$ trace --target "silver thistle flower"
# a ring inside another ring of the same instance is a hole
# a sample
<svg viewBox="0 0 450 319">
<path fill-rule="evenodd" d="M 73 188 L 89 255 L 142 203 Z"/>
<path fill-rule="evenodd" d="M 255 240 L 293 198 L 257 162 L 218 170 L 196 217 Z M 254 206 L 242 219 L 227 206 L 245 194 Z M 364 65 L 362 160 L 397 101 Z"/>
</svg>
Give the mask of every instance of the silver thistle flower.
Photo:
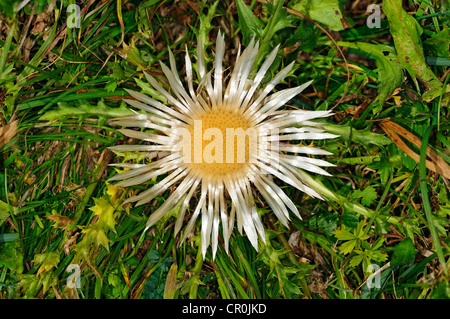
<svg viewBox="0 0 450 319">
<path fill-rule="evenodd" d="M 136 100 L 125 99 L 127 103 L 141 111 L 135 115 L 113 119 L 110 123 L 121 126 L 153 129 L 156 133 L 123 129 L 119 130 L 126 136 L 146 141 L 149 145 L 123 145 L 111 147 L 113 151 L 146 151 L 146 156 L 154 161 L 149 164 L 113 164 L 130 170 L 112 177 L 110 181 L 122 180 L 116 185 L 126 187 L 141 184 L 161 175 L 166 176 L 152 187 L 126 200 L 140 205 L 148 203 L 173 185 L 177 186 L 163 204 L 148 219 L 146 230 L 157 222 L 174 207 L 180 207 L 175 225 L 175 236 L 181 230 L 191 198 L 199 192 L 198 200 L 191 217 L 183 231 L 182 242 L 192 232 L 197 219 L 201 214 L 201 249 L 204 257 L 211 241 L 213 258 L 217 252 L 220 222 L 226 251 L 235 222 L 240 233 L 244 230 L 254 248 L 258 250 L 258 235 L 265 244 L 264 228 L 253 201 L 252 189 L 257 190 L 283 225 L 288 226 L 290 211 L 301 219 L 295 204 L 271 178 L 275 177 L 313 197 L 322 197 L 304 182 L 304 170 L 323 175 L 330 175 L 319 166 L 333 166 L 326 161 L 296 154 L 327 155 L 331 153 L 317 148 L 291 144 L 290 141 L 326 139 L 338 137 L 318 129 L 318 123 L 310 120 L 331 116 L 330 111 L 312 111 L 296 110 L 280 112 L 282 106 L 305 89 L 311 82 L 270 94 L 274 88 L 292 69 L 293 62 L 281 70 L 269 83 L 261 87 L 262 80 L 275 59 L 279 46 L 272 50 L 254 76 L 250 75 L 260 45 L 252 40 L 242 54 L 238 54 L 235 66 L 228 81 L 224 83 L 222 63 L 225 51 L 224 38 L 220 33 L 217 37 L 213 79 L 211 72 L 207 72 L 202 41 L 197 42 L 198 82 L 194 81 L 192 63 L 187 51 L 185 60 L 187 91 L 183 85 L 176 68 L 174 56 L 169 49 L 170 68 L 161 62 L 162 70 L 167 78 L 173 95 L 168 92 L 150 74 L 144 74 L 150 84 L 167 99 L 169 106 L 138 92 L 128 91 Z M 231 208 L 227 207 L 227 198 L 230 198 Z"/>
</svg>

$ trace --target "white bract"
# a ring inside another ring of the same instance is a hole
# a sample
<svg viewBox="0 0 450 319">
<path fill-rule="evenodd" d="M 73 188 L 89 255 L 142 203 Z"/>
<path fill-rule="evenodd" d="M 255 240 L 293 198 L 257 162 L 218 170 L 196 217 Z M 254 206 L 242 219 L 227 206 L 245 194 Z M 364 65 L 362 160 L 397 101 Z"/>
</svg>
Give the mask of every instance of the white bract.
<svg viewBox="0 0 450 319">
<path fill-rule="evenodd" d="M 158 176 L 164 175 L 154 186 L 126 200 L 142 206 L 169 189 L 174 189 L 163 204 L 149 216 L 146 230 L 157 222 L 167 213 L 175 208 L 179 209 L 175 227 L 175 236 L 181 231 L 186 215 L 192 214 L 183 231 L 182 242 L 191 232 L 201 214 L 201 246 L 204 257 L 211 242 L 213 258 L 217 252 L 220 224 L 225 248 L 228 252 L 230 236 L 236 223 L 240 234 L 244 231 L 254 248 L 258 250 L 258 236 L 265 244 L 265 232 L 253 199 L 253 191 L 257 191 L 283 225 L 287 226 L 290 219 L 290 212 L 301 219 L 295 204 L 271 178 L 275 177 L 313 197 L 322 197 L 304 182 L 304 171 L 325 175 L 330 175 L 320 167 L 333 165 L 325 161 L 297 154 L 318 155 L 330 155 L 330 153 L 320 149 L 291 143 L 292 141 L 328 139 L 337 137 L 318 128 L 318 123 L 311 120 L 331 116 L 330 111 L 306 111 L 302 110 L 280 111 L 281 107 L 305 89 L 311 82 L 271 94 L 276 85 L 292 70 L 293 62 L 285 67 L 265 87 L 260 84 L 276 57 L 278 46 L 269 54 L 253 77 L 251 71 L 260 45 L 252 40 L 248 46 L 237 58 L 235 66 L 226 84 L 222 66 L 225 49 L 225 39 L 220 33 L 217 38 L 214 70 L 207 73 L 202 42 L 197 45 L 197 63 L 199 79 L 194 82 L 194 71 L 187 51 L 185 61 L 187 89 L 183 85 L 175 65 L 175 58 L 169 49 L 170 68 L 161 62 L 162 69 L 168 81 L 172 94 L 167 91 L 149 73 L 145 75 L 150 84 L 168 100 L 168 106 L 139 92 L 127 91 L 134 99 L 125 99 L 127 103 L 141 111 L 135 115 L 113 119 L 111 123 L 125 127 L 152 129 L 152 133 L 142 130 L 120 129 L 125 136 L 149 142 L 145 145 L 121 145 L 110 148 L 117 151 L 140 151 L 153 161 L 148 164 L 113 164 L 128 170 L 113 177 L 109 181 L 121 180 L 116 186 L 126 187 L 145 183 Z M 192 208 L 189 204 L 195 196 L 196 200 Z"/>
</svg>

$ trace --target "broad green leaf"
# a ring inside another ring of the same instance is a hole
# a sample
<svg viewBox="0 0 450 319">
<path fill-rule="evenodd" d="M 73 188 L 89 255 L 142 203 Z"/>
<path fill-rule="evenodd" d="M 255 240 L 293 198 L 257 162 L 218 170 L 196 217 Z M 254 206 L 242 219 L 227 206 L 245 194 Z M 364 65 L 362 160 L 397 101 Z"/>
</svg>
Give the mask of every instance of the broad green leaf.
<svg viewBox="0 0 450 319">
<path fill-rule="evenodd" d="M 335 31 L 339 31 L 343 30 L 349 26 L 349 24 L 343 14 L 341 8 L 339 0 L 300 0 L 291 2 L 289 6 L 293 9 L 305 15 L 313 20 L 324 24 L 328 26 L 331 30 Z"/>
<path fill-rule="evenodd" d="M 160 299 L 164 298 L 165 284 L 170 266 L 173 265 L 174 260 L 169 257 L 162 260 L 158 258 L 158 265 L 154 272 L 148 277 L 145 283 L 144 287 L 143 298 L 146 299 Z M 156 260 L 153 261 L 156 262 Z"/>
<path fill-rule="evenodd" d="M 339 221 L 338 218 L 338 213 L 332 214 L 328 212 L 323 212 L 325 213 L 315 215 L 311 217 L 311 218 L 307 220 L 308 224 L 311 228 L 316 228 L 323 232 L 324 232 L 325 235 L 330 237 L 333 236 L 333 231 L 335 231 L 338 226 Z M 344 223 L 344 219 L 342 222 L 346 225 L 348 225 Z"/>
<path fill-rule="evenodd" d="M 391 267 L 395 267 L 412 264 L 414 262 L 415 256 L 415 248 L 413 243 L 411 239 L 410 238 L 406 238 L 395 247 L 394 250 L 391 260 Z"/>
<path fill-rule="evenodd" d="M 357 226 L 359 222 L 358 218 L 354 215 L 352 214 L 344 213 L 341 217 L 341 223 L 348 227 L 353 228 L 357 227 Z"/>
<path fill-rule="evenodd" d="M 423 95 L 423 99 L 428 102 L 439 96 L 442 92 L 443 84 L 426 63 L 420 37 L 423 30 L 417 21 L 402 8 L 402 0 L 383 0 L 383 8 L 390 25 L 390 32 L 393 38 L 397 54 L 397 60 L 408 72 L 412 78 L 420 80 L 426 88 L 427 92 Z"/>
<path fill-rule="evenodd" d="M 160 258 L 159 252 L 155 250 L 152 250 L 147 253 L 147 257 L 154 262 L 157 262 Z"/>
</svg>

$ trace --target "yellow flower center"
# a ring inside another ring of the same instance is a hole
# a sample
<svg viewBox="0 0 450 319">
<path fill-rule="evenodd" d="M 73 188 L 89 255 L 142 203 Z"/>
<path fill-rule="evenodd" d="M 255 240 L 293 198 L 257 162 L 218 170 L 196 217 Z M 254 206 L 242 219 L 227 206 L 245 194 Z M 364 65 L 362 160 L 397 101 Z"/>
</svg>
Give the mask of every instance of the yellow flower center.
<svg viewBox="0 0 450 319">
<path fill-rule="evenodd" d="M 198 171 L 202 176 L 219 177 L 236 174 L 246 169 L 250 160 L 249 149 L 254 140 L 254 130 L 251 129 L 248 121 L 243 115 L 233 111 L 220 108 L 216 108 L 205 112 L 196 118 L 188 129 L 189 132 L 188 137 L 183 140 L 183 149 L 188 151 L 183 153 L 186 165 L 191 168 Z"/>
</svg>

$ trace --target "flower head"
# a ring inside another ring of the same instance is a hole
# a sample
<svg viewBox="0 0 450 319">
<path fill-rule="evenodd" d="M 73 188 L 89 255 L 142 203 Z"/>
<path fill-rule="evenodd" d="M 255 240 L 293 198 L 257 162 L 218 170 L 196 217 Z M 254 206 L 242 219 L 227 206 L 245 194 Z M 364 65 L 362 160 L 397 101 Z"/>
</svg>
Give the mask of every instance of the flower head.
<svg viewBox="0 0 450 319">
<path fill-rule="evenodd" d="M 222 63 L 225 51 L 225 39 L 220 33 L 217 38 L 214 67 L 213 71 L 207 72 L 202 42 L 198 42 L 197 51 L 198 80 L 194 82 L 194 72 L 188 52 L 185 59 L 187 90 L 180 79 L 172 53 L 169 49 L 170 68 L 161 62 L 161 66 L 170 86 L 172 94 L 162 87 L 155 78 L 148 74 L 144 74 L 150 84 L 168 100 L 168 106 L 139 92 L 128 91 L 133 98 L 124 101 L 141 111 L 135 115 L 113 119 L 111 123 L 125 127 L 145 128 L 142 130 L 120 129 L 125 136 L 150 142 L 146 145 L 123 145 L 111 147 L 118 151 L 142 151 L 153 161 L 148 164 L 114 164 L 130 169 L 109 179 L 121 181 L 116 185 L 125 187 L 141 184 L 159 176 L 164 176 L 154 186 L 126 200 L 140 205 L 145 204 L 172 187 L 176 186 L 170 195 L 160 207 L 149 216 L 146 229 L 152 226 L 174 207 L 180 208 L 175 225 L 175 236 L 181 230 L 192 199 L 197 198 L 189 221 L 183 231 L 183 241 L 191 232 L 201 214 L 201 247 L 204 256 L 211 241 L 213 257 L 217 251 L 220 223 L 226 251 L 235 222 L 240 233 L 244 231 L 253 246 L 258 250 L 258 236 L 265 243 L 265 232 L 253 200 L 253 191 L 259 192 L 282 224 L 287 226 L 290 219 L 290 212 L 301 218 L 295 204 L 271 178 L 275 177 L 313 197 L 322 198 L 319 194 L 303 182 L 304 171 L 329 175 L 321 166 L 333 166 L 326 161 L 297 154 L 318 155 L 330 155 L 325 150 L 291 143 L 291 141 L 326 139 L 337 137 L 318 128 L 318 123 L 311 120 L 330 116 L 330 111 L 279 110 L 286 103 L 305 89 L 311 82 L 271 94 L 272 90 L 292 70 L 293 62 L 285 67 L 266 85 L 261 85 L 265 75 L 274 61 L 278 50 L 278 46 L 270 53 L 255 74 L 250 74 L 259 48 L 259 43 L 252 40 L 242 54 L 238 54 L 235 66 L 226 82 L 223 73 Z M 154 130 L 150 134 L 145 129 Z"/>
</svg>

